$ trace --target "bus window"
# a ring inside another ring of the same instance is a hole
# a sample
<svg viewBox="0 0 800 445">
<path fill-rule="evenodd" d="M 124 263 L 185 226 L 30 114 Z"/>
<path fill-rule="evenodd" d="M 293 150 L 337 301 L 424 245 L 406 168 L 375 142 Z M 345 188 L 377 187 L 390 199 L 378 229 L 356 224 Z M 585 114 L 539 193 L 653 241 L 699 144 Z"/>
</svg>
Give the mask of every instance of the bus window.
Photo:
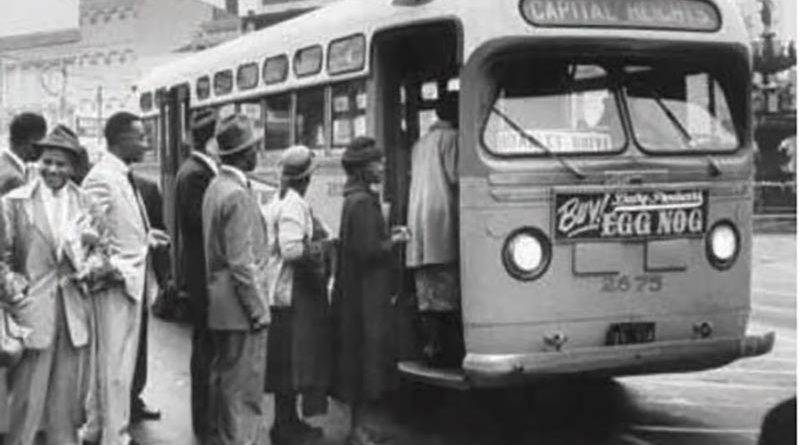
<svg viewBox="0 0 800 445">
<path fill-rule="evenodd" d="M 264 121 L 262 115 L 262 106 L 260 101 L 258 102 L 245 102 L 240 104 L 239 111 L 250 119 L 253 125 L 253 129 L 256 135 L 264 135 Z M 262 152 L 261 142 L 258 148 L 258 153 Z"/>
<path fill-rule="evenodd" d="M 210 95 L 210 81 L 209 76 L 203 76 L 197 79 L 196 84 L 195 92 L 198 99 L 201 100 L 207 99 Z"/>
<path fill-rule="evenodd" d="M 266 119 L 265 150 L 277 150 L 285 148 L 291 145 L 291 100 L 288 94 L 273 96 L 266 98 L 266 106 L 265 115 Z"/>
<path fill-rule="evenodd" d="M 213 80 L 213 87 L 215 96 L 223 95 L 227 94 L 231 92 L 233 88 L 233 74 L 232 70 L 226 70 L 215 73 Z"/>
<path fill-rule="evenodd" d="M 635 138 L 643 149 L 654 152 L 673 151 L 731 151 L 740 146 L 725 93 L 720 84 L 712 75 L 704 72 L 689 73 L 666 66 L 653 67 L 626 67 L 625 88 Z"/>
<path fill-rule="evenodd" d="M 609 153 L 621 150 L 626 142 L 619 110 L 605 69 L 595 65 L 582 65 L 556 61 L 546 62 L 541 60 L 517 59 L 497 64 L 494 74 L 497 82 L 497 96 L 483 130 L 484 143 L 489 150 L 499 155 L 546 154 L 541 145 L 556 153 Z"/>
<path fill-rule="evenodd" d="M 325 146 L 324 115 L 324 88 L 320 87 L 297 92 L 296 137 L 296 143 L 305 145 L 311 148 L 321 148 Z"/>
<path fill-rule="evenodd" d="M 356 80 L 332 86 L 332 99 L 331 103 L 332 111 L 332 147 L 344 147 L 356 136 L 366 135 L 366 115 L 367 95 L 364 80 Z"/>
</svg>

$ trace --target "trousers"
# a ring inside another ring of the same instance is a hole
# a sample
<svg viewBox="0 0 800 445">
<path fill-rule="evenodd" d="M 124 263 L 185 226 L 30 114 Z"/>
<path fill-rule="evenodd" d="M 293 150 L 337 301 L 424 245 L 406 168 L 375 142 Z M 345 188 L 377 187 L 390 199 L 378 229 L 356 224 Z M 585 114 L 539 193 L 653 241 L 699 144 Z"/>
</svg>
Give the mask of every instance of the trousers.
<svg viewBox="0 0 800 445">
<path fill-rule="evenodd" d="M 13 369 L 11 376 L 9 430 L 4 443 L 8 445 L 32 445 L 41 425 L 46 433 L 46 443 L 56 445 L 71 445 L 78 444 L 78 430 L 83 420 L 83 400 L 87 390 L 84 378 L 87 372 L 88 354 L 88 346 L 76 348 L 72 345 L 67 326 L 62 297 L 59 292 L 54 302 L 57 306 L 56 313 L 56 336 L 50 347 L 42 350 L 26 350 L 21 360 Z"/>
<path fill-rule="evenodd" d="M 263 421 L 264 407 L 263 395 L 267 348 L 267 329 L 255 332 L 210 330 L 214 347 L 214 354 L 210 370 L 209 401 L 209 428 L 207 445 L 251 445 L 262 442 L 265 430 Z"/>
</svg>

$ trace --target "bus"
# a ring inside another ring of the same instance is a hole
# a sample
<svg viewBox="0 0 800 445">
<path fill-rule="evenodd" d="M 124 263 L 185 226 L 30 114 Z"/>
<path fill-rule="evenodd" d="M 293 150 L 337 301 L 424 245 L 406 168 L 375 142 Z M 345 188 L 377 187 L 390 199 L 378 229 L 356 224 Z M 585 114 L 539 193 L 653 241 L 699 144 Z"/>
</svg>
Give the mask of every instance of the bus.
<svg viewBox="0 0 800 445">
<path fill-rule="evenodd" d="M 354 136 L 370 135 L 386 150 L 387 171 L 382 197 L 390 225 L 405 223 L 411 146 L 433 123 L 436 99 L 453 91 L 459 98 L 458 217 L 462 327 L 466 353 L 459 368 L 437 368 L 418 359 L 413 350 L 414 297 L 400 252 L 393 282 L 401 374 L 416 381 L 461 389 L 524 384 L 551 376 L 610 376 L 702 370 L 771 351 L 775 333 L 749 333 L 753 191 L 753 145 L 750 106 L 751 56 L 746 31 L 733 0 L 343 0 L 285 22 L 243 36 L 156 69 L 137 84 L 142 113 L 156 134 L 168 221 L 174 220 L 171 196 L 175 172 L 187 153 L 183 141 L 192 112 L 212 108 L 221 116 L 238 111 L 252 116 L 264 138 L 255 177 L 275 186 L 277 152 L 293 144 L 304 144 L 316 151 L 321 164 L 307 195 L 318 216 L 337 232 L 344 178 L 339 159 L 344 147 Z"/>
</svg>

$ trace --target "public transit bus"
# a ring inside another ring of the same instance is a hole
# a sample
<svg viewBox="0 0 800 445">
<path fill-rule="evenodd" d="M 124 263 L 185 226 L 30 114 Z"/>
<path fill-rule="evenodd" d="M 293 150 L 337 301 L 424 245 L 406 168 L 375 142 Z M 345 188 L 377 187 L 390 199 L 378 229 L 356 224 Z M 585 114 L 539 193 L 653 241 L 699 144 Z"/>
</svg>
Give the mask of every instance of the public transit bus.
<svg viewBox="0 0 800 445">
<path fill-rule="evenodd" d="M 750 301 L 753 147 L 750 108 L 751 59 L 747 34 L 733 0 L 344 0 L 158 68 L 138 84 L 142 111 L 157 137 L 168 219 L 175 237 L 172 200 L 174 174 L 186 154 L 183 143 L 191 113 L 212 108 L 221 116 L 240 110 L 253 118 L 264 140 L 255 177 L 264 180 L 263 201 L 275 190 L 277 153 L 295 143 L 316 149 L 320 164 L 307 195 L 316 213 L 337 233 L 345 178 L 339 160 L 344 147 L 355 135 L 373 136 L 386 153 L 387 173 L 382 196 L 390 225 L 405 223 L 411 146 L 433 121 L 435 100 L 449 90 L 459 92 L 459 227 L 462 312 L 466 354 L 460 369 L 436 369 L 415 359 L 410 318 L 416 309 L 409 271 L 398 266 L 393 282 L 398 342 L 405 352 L 398 365 L 400 372 L 419 381 L 458 388 L 515 385 L 557 375 L 607 376 L 701 370 L 770 351 L 775 334 L 747 335 Z"/>
</svg>

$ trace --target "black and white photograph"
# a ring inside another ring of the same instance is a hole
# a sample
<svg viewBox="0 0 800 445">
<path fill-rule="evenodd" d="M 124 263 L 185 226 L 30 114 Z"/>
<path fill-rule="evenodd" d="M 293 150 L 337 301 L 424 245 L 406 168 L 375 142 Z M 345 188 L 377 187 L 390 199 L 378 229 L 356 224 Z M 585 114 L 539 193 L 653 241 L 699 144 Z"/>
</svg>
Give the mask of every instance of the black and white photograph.
<svg viewBox="0 0 800 445">
<path fill-rule="evenodd" d="M 0 445 L 796 445 L 797 336 L 796 50 L 797 0 L 3 0 L 0 18 Z"/>
</svg>

